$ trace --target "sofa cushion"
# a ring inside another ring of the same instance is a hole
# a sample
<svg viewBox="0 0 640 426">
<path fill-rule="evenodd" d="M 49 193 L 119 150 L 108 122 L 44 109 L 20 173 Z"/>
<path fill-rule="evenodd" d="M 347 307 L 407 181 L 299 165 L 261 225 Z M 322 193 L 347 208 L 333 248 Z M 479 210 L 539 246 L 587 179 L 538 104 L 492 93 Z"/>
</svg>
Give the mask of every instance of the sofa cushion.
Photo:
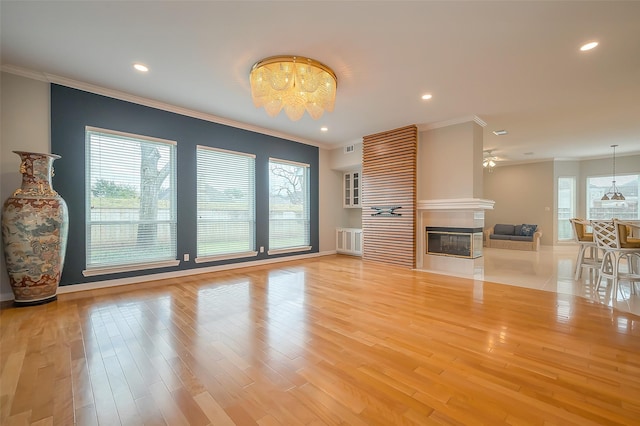
<svg viewBox="0 0 640 426">
<path fill-rule="evenodd" d="M 525 241 L 532 242 L 533 240 L 533 236 L 522 236 L 514 235 L 516 236 L 512 236 L 509 238 L 513 241 Z"/>
<path fill-rule="evenodd" d="M 513 235 L 492 234 L 490 234 L 489 238 L 495 240 L 510 240 Z"/>
<path fill-rule="evenodd" d="M 514 225 L 506 224 L 495 224 L 493 233 L 496 235 L 514 235 L 515 230 L 515 226 Z"/>
<path fill-rule="evenodd" d="M 623 248 L 627 248 L 640 249 L 640 239 L 628 238 L 626 243 L 621 243 L 621 247 Z"/>
<path fill-rule="evenodd" d="M 579 241 L 593 242 L 594 241 L 593 237 L 593 233 L 587 233 L 587 227 L 584 221 L 575 217 L 574 219 L 571 219 L 578 242 Z"/>
<path fill-rule="evenodd" d="M 532 237 L 535 232 L 537 228 L 537 225 L 522 224 L 522 236 Z"/>
<path fill-rule="evenodd" d="M 522 236 L 522 224 L 518 224 L 520 225 L 515 225 L 514 230 L 514 235 L 517 236 Z"/>
<path fill-rule="evenodd" d="M 633 248 L 635 249 L 640 248 L 640 239 L 631 237 L 629 236 L 633 235 L 631 227 L 627 225 L 618 223 L 618 233 L 620 241 L 620 246 L 623 248 Z"/>
</svg>

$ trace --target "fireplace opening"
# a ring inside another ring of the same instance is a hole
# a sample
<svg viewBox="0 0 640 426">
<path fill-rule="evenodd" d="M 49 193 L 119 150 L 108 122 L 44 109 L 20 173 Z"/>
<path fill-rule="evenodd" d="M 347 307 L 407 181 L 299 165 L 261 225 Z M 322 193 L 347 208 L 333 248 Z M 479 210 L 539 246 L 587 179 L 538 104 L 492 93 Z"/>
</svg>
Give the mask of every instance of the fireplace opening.
<svg viewBox="0 0 640 426">
<path fill-rule="evenodd" d="M 474 259 L 482 256 L 482 228 L 461 228 L 439 227 L 426 227 L 426 254 L 471 258 Z"/>
</svg>

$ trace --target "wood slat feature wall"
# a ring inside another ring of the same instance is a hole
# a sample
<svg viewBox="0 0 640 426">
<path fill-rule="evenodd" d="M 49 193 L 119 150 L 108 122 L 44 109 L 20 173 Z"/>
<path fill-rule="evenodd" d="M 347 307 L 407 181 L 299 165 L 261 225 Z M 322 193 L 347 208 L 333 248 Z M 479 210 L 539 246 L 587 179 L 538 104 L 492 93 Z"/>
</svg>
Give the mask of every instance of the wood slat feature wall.
<svg viewBox="0 0 640 426">
<path fill-rule="evenodd" d="M 363 137 L 363 157 L 361 182 L 362 200 L 363 259 L 415 268 L 416 236 L 416 196 L 417 126 L 410 126 Z M 402 216 L 392 216 L 387 214 L 372 216 L 376 211 L 372 207 L 382 208 L 397 207 L 402 207 L 394 211 Z"/>
</svg>

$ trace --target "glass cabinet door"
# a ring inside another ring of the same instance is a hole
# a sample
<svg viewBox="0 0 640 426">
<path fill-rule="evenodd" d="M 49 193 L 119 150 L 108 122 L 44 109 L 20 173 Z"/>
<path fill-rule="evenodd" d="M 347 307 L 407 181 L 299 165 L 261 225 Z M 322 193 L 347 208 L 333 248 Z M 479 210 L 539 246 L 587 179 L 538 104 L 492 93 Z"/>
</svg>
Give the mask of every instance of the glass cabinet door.
<svg viewBox="0 0 640 426">
<path fill-rule="evenodd" d="M 360 205 L 359 200 L 359 173 L 355 172 L 353 174 L 353 196 L 352 205 L 354 206 L 358 206 Z"/>
<path fill-rule="evenodd" d="M 344 206 L 346 207 L 350 207 L 351 205 L 351 184 L 351 174 L 349 173 L 345 173 L 344 176 Z"/>
</svg>

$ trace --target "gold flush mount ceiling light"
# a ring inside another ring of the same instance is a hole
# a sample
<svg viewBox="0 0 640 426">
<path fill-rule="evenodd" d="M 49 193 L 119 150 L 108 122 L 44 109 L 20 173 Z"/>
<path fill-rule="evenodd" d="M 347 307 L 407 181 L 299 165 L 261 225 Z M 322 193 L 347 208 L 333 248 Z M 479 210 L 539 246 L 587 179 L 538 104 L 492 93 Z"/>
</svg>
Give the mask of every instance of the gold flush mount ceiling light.
<svg viewBox="0 0 640 426">
<path fill-rule="evenodd" d="M 256 107 L 264 107 L 269 116 L 274 117 L 278 115 L 283 108 L 288 117 L 293 121 L 299 120 L 306 110 L 313 119 L 319 119 L 323 114 L 325 110 L 331 112 L 334 108 L 337 85 L 337 79 L 335 73 L 329 67 L 315 60 L 299 56 L 273 56 L 262 60 L 253 65 L 250 74 L 250 82 L 253 102 Z"/>
</svg>

